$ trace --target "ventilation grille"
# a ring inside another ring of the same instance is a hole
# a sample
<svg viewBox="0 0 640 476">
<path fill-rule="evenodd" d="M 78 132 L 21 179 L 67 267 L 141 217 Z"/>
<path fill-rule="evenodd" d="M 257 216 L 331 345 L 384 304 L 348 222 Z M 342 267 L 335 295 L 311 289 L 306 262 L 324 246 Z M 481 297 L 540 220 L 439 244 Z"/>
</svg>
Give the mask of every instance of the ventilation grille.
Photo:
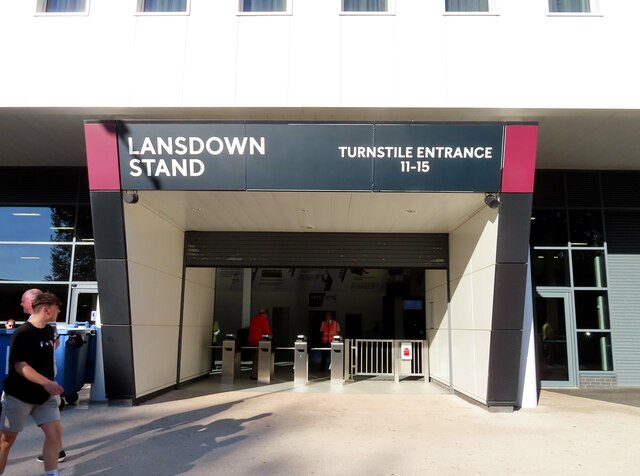
<svg viewBox="0 0 640 476">
<path fill-rule="evenodd" d="M 357 267 L 446 269 L 448 257 L 448 234 L 367 234 L 345 233 L 236 233 L 214 232 L 186 232 L 186 266 L 197 267 L 263 267 L 268 266 L 291 267 Z"/>
</svg>

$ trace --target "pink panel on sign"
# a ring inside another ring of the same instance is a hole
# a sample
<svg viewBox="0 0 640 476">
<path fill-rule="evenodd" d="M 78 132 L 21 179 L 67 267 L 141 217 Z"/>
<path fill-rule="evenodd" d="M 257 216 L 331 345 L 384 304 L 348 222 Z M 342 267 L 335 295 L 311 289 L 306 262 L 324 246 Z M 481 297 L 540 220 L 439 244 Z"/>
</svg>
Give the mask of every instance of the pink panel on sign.
<svg viewBox="0 0 640 476">
<path fill-rule="evenodd" d="M 85 124 L 85 135 L 89 182 L 89 186 L 90 190 L 120 190 L 120 185 L 118 155 L 117 138 L 116 127 L 115 123 L 95 123 L 91 124 Z"/>
<path fill-rule="evenodd" d="M 504 163 L 502 174 L 502 192 L 523 193 L 533 193 L 533 188 L 535 171 L 538 125 L 506 125 Z"/>
</svg>

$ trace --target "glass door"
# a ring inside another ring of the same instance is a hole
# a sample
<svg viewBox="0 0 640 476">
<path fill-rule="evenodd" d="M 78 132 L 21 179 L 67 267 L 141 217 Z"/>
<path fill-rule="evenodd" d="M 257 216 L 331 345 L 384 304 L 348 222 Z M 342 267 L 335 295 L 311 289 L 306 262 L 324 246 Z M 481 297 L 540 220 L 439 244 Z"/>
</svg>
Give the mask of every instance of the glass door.
<svg viewBox="0 0 640 476">
<path fill-rule="evenodd" d="M 539 377 L 541 381 L 541 386 L 546 388 L 559 387 L 576 387 L 575 340 L 575 332 L 573 326 L 573 310 L 570 291 L 560 290 L 543 290 L 537 289 L 535 302 L 537 342 L 541 345 L 538 351 L 538 361 Z"/>
<path fill-rule="evenodd" d="M 97 313 L 98 309 L 98 290 L 96 286 L 92 285 L 88 286 L 84 285 L 78 285 L 71 288 L 70 310 L 69 323 L 72 324 L 76 322 L 89 322 L 89 324 L 96 324 Z"/>
</svg>

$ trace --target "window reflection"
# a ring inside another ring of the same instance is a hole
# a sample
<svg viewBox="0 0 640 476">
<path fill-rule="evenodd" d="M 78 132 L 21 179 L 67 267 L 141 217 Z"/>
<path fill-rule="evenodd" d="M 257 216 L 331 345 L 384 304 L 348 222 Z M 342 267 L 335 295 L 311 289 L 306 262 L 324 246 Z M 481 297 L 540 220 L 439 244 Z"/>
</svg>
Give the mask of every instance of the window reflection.
<svg viewBox="0 0 640 476">
<path fill-rule="evenodd" d="M 606 287 L 606 279 L 604 255 L 604 251 L 573 251 L 572 255 L 573 271 L 574 286 L 585 287 Z"/>
<path fill-rule="evenodd" d="M 569 215 L 570 231 L 570 238 L 572 246 L 583 246 L 596 247 L 603 246 L 604 242 L 604 233 L 602 217 L 600 211 L 571 211 Z"/>
<path fill-rule="evenodd" d="M 606 291 L 580 291 L 576 290 L 574 296 L 575 296 L 576 318 L 576 324 L 578 329 L 610 329 L 607 295 Z"/>
<path fill-rule="evenodd" d="M 600 332 L 577 332 L 579 368 L 581 370 L 604 371 L 613 371 L 613 362 L 611 344 L 611 338 L 610 333 Z"/>
<path fill-rule="evenodd" d="M 58 322 L 65 322 L 67 314 L 68 288 L 68 284 L 59 284 L 43 283 L 25 282 L 16 284 L 0 284 L 0 319 L 5 321 L 10 318 L 14 319 L 19 323 L 23 322 L 29 317 L 24 314 L 20 304 L 22 295 L 27 289 L 37 289 L 54 293 L 64 304 L 58 316 Z"/>
<path fill-rule="evenodd" d="M 70 279 L 70 271 L 71 245 L 49 245 L 23 244 L 6 245 L 0 244 L 0 262 L 2 266 L 0 270 L 0 280 L 7 281 L 65 281 Z"/>
<path fill-rule="evenodd" d="M 92 242 L 94 238 L 93 234 L 92 223 L 92 219 L 90 206 L 86 205 L 81 205 L 78 209 L 78 213 L 76 235 L 76 240 L 84 242 Z"/>
<path fill-rule="evenodd" d="M 546 250 L 533 250 L 531 259 L 532 265 L 532 274 L 533 280 L 537 286 L 569 286 L 569 269 L 566 251 Z"/>
<path fill-rule="evenodd" d="M 95 260 L 95 249 L 93 245 L 83 245 L 85 246 L 77 245 L 75 251 L 73 273 L 73 281 L 96 281 Z"/>
<path fill-rule="evenodd" d="M 566 212 L 562 210 L 534 210 L 532 214 L 530 240 L 532 245 L 537 246 L 567 246 L 568 241 L 567 232 L 567 221 Z"/>
<path fill-rule="evenodd" d="M 0 207 L 0 241 L 14 241 L 67 242 L 72 241 L 75 227 L 75 206 L 65 206 L 61 207 Z"/>
</svg>

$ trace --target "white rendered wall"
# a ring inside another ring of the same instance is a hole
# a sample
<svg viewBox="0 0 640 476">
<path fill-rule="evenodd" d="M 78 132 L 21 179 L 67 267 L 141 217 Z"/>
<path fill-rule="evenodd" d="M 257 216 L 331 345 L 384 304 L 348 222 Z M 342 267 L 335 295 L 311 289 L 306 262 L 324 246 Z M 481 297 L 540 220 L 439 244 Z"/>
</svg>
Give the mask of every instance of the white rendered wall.
<svg viewBox="0 0 640 476">
<path fill-rule="evenodd" d="M 136 398 L 176 384 L 178 338 L 182 284 L 182 271 L 184 240 L 183 231 L 141 203 L 133 205 L 125 205 L 125 227 L 127 238 L 127 249 L 133 349 Z"/>
<path fill-rule="evenodd" d="M 397 0 L 394 15 L 339 15 L 339 0 L 293 0 L 292 15 L 237 15 L 238 0 L 191 0 L 190 15 L 135 15 L 135 0 L 91 0 L 88 16 L 35 15 L 36 1 L 3 2 L 0 17 L 0 39 L 4 68 L 0 80 L 0 107 L 240 107 L 244 106 L 289 107 L 532 108 L 604 108 L 639 109 L 640 96 L 636 93 L 640 72 L 629 55 L 637 41 L 636 32 L 640 3 L 634 0 L 601 0 L 601 14 L 578 16 L 548 16 L 545 0 L 497 1 L 496 15 L 444 15 L 444 1 Z"/>
<path fill-rule="evenodd" d="M 425 270 L 425 300 L 427 323 L 427 331 L 429 363 L 429 377 L 447 385 L 450 383 L 449 346 L 449 324 L 447 290 L 447 275 L 446 270 Z"/>
<path fill-rule="evenodd" d="M 493 305 L 498 216 L 497 211 L 484 207 L 451 234 L 449 239 L 450 253 L 452 356 L 453 382 L 454 389 L 486 404 L 488 376 L 489 353 Z"/>
<path fill-rule="evenodd" d="M 202 375 L 208 374 L 211 368 L 211 353 L 214 307 L 215 283 L 216 270 L 212 268 L 186 268 L 182 337 L 180 381 L 186 381 Z"/>
</svg>

